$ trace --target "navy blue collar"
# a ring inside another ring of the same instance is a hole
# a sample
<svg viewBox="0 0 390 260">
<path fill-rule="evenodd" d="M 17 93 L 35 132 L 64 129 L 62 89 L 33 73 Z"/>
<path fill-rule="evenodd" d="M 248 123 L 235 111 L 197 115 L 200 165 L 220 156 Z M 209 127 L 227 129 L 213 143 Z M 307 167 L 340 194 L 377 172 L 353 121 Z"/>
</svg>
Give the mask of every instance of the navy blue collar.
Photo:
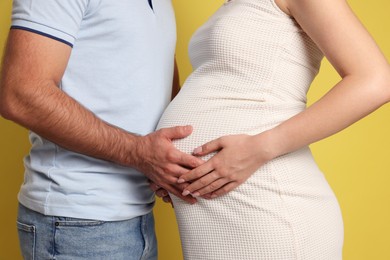
<svg viewBox="0 0 390 260">
<path fill-rule="evenodd" d="M 150 6 L 153 11 L 153 5 L 152 0 L 148 0 Z"/>
</svg>

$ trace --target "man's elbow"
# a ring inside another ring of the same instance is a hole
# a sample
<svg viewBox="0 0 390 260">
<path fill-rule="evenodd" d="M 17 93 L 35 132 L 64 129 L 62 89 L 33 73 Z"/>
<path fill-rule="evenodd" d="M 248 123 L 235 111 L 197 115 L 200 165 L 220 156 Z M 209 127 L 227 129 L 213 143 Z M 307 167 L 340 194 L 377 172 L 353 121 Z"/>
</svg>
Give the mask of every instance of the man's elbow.
<svg viewBox="0 0 390 260">
<path fill-rule="evenodd" d="M 6 119 L 11 120 L 15 117 L 14 116 L 12 112 L 12 107 L 9 103 L 11 102 L 6 98 L 2 92 L 0 95 L 0 116 Z"/>
<path fill-rule="evenodd" d="M 20 107 L 18 107 L 20 102 L 18 100 L 17 95 L 16 93 L 12 93 L 12 91 L 6 90 L 5 91 L 4 86 L 0 86 L 0 115 L 4 118 L 9 120 L 18 122 L 20 120 L 21 114 L 20 110 L 21 111 Z"/>
</svg>

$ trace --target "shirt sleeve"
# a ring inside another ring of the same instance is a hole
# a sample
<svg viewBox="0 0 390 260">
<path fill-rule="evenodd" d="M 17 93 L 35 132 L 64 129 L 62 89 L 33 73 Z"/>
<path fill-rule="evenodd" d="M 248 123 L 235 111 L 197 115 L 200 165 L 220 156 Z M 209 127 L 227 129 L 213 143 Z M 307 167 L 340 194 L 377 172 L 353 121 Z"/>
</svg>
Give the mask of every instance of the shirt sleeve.
<svg viewBox="0 0 390 260">
<path fill-rule="evenodd" d="M 12 22 L 11 29 L 22 29 L 48 37 L 64 43 L 72 47 L 74 43 L 82 21 L 87 11 L 89 0 L 13 0 Z"/>
</svg>

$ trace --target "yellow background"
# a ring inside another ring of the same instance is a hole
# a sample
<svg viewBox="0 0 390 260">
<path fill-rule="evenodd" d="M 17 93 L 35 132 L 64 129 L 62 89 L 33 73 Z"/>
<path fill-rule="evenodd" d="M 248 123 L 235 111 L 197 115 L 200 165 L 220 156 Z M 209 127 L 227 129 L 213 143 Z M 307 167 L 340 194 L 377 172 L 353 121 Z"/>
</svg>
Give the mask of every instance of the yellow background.
<svg viewBox="0 0 390 260">
<path fill-rule="evenodd" d="M 345 226 L 345 237 L 344 260 L 390 260 L 390 135 L 390 106 L 386 105 L 368 117 L 341 133 L 313 145 L 312 148 L 317 161 L 337 195 L 342 209 Z M 19 252 L 15 224 L 17 201 L 16 196 L 23 177 L 22 159 L 29 149 L 29 143 L 27 137 L 27 131 L 13 123 L 0 118 L 0 221 L 1 225 L 0 236 L 0 259 L 8 260 L 21 259 Z M 178 26 L 178 34 L 177 57 L 182 83 L 191 70 L 187 54 L 187 45 L 190 37 L 196 28 L 200 26 L 223 1 L 219 0 L 173 0 L 176 10 Z M 376 40 L 389 60 L 390 56 L 390 1 L 386 0 L 367 1 L 355 0 L 349 0 L 350 5 Z M 174 215 L 170 206 L 159 201 L 155 210 L 157 231 L 159 242 L 159 260 L 181 260 L 180 243 Z M 309 93 L 309 103 L 315 101 L 340 79 L 325 59 L 320 74 L 315 81 Z M 2 52 L 10 21 L 11 0 L 0 0 L 0 51 Z"/>
</svg>

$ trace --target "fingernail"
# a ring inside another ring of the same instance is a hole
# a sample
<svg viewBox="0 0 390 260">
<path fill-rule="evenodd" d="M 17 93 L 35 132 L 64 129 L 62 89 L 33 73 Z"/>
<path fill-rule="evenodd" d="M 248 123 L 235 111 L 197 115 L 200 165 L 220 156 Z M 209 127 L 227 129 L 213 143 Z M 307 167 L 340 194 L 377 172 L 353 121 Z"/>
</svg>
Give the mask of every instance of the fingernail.
<svg viewBox="0 0 390 260">
<path fill-rule="evenodd" d="M 199 197 L 200 195 L 200 193 L 198 192 L 196 192 L 191 195 L 194 197 Z"/>
<path fill-rule="evenodd" d="M 184 190 L 182 194 L 184 196 L 186 196 L 190 194 L 190 191 L 186 190 Z"/>
<path fill-rule="evenodd" d="M 202 147 L 198 147 L 194 149 L 193 153 L 196 154 L 203 152 L 202 151 Z"/>
<path fill-rule="evenodd" d="M 184 183 L 185 181 L 185 180 L 181 178 L 177 180 L 177 183 Z"/>
<path fill-rule="evenodd" d="M 218 196 L 214 194 L 210 196 L 212 197 L 211 198 L 213 199 L 218 197 Z"/>
</svg>

